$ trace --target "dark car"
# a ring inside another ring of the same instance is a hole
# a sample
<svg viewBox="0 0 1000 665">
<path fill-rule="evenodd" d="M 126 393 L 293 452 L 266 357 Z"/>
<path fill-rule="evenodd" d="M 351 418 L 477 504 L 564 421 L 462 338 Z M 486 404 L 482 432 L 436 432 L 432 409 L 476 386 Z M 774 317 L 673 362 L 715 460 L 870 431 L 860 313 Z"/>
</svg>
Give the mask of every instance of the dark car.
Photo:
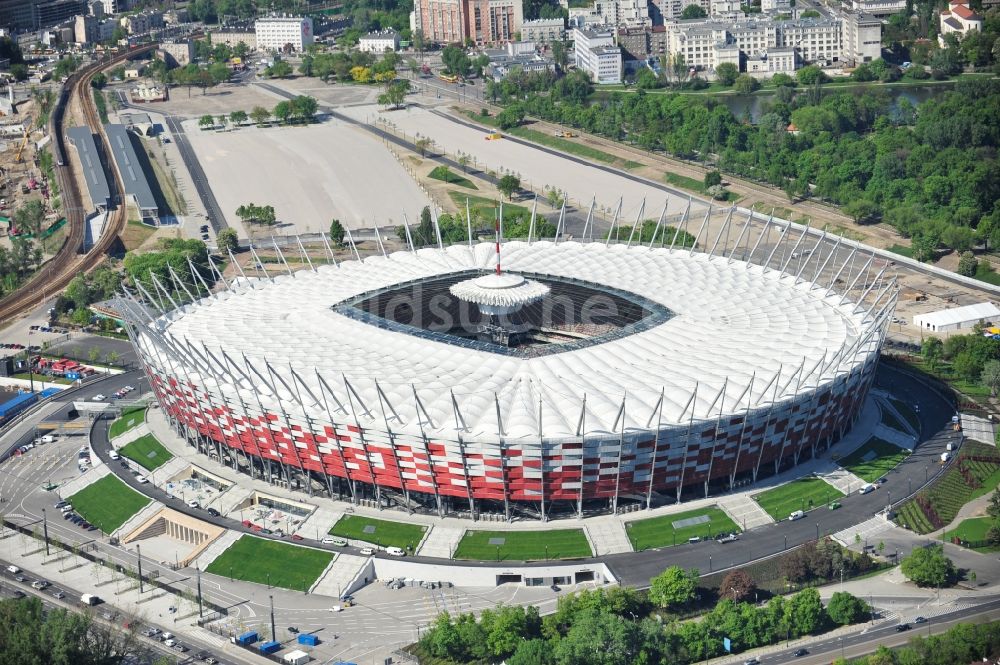
<svg viewBox="0 0 1000 665">
<path fill-rule="evenodd" d="M 207 513 L 212 516 L 218 517 L 222 515 L 221 514 L 217 509 L 213 508 L 207 508 Z"/>
<path fill-rule="evenodd" d="M 298 628 L 294 626 L 290 626 L 286 629 L 291 633 L 296 634 L 300 632 Z"/>
<path fill-rule="evenodd" d="M 793 653 L 793 656 L 797 657 L 801 657 L 805 656 L 809 654 L 808 650 L 803 648 L 800 648 Z"/>
<path fill-rule="evenodd" d="M 914 619 L 914 623 L 918 624 L 922 624 L 927 622 L 927 619 L 921 616 L 919 616 Z"/>
<path fill-rule="evenodd" d="M 261 528 L 259 532 L 265 535 L 269 535 L 273 534 L 273 531 L 267 528 Z"/>
<path fill-rule="evenodd" d="M 553 583 L 550 587 L 550 589 L 554 592 L 560 592 L 561 588 L 557 585 Z"/>
<path fill-rule="evenodd" d="M 903 632 L 909 630 L 910 630 L 911 626 L 910 625 L 906 623 L 901 623 L 903 624 L 898 624 L 895 628 L 896 632 Z"/>
</svg>

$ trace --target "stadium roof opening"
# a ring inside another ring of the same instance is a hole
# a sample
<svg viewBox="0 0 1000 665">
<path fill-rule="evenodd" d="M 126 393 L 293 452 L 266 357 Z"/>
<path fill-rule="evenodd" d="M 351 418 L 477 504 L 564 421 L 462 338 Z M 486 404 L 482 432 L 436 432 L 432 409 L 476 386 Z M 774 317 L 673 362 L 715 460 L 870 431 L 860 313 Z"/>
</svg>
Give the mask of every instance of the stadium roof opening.
<svg viewBox="0 0 1000 665">
<path fill-rule="evenodd" d="M 462 299 L 453 293 L 452 287 L 483 274 L 482 270 L 463 270 L 435 277 L 413 280 L 364 293 L 333 306 L 338 313 L 379 327 L 431 340 L 510 356 L 531 357 L 583 348 L 646 330 L 670 319 L 674 313 L 668 308 L 645 297 L 619 289 L 569 277 L 523 272 L 519 275 L 543 285 L 548 289 L 544 296 L 513 312 L 492 316 L 483 312 L 480 306 Z"/>
</svg>

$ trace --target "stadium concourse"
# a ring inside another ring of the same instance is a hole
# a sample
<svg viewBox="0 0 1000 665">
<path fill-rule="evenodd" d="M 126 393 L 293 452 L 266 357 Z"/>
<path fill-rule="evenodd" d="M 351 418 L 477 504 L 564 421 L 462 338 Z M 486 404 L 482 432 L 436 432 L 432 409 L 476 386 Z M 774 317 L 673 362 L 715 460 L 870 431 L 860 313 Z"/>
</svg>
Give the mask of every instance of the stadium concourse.
<svg viewBox="0 0 1000 665">
<path fill-rule="evenodd" d="M 232 468 L 318 494 L 445 515 L 495 514 L 541 518 L 611 512 L 718 493 L 812 459 L 846 433 L 860 415 L 896 297 L 895 284 L 873 260 L 853 250 L 845 261 L 834 248 L 799 252 L 805 232 L 795 239 L 787 224 L 769 222 L 751 231 L 751 217 L 723 225 L 715 238 L 688 233 L 685 219 L 677 229 L 658 228 L 649 246 L 595 242 L 514 241 L 504 244 L 505 284 L 536 284 L 538 297 L 511 311 L 490 311 L 455 295 L 455 286 L 494 270 L 498 249 L 493 243 L 472 243 L 397 253 L 261 279 L 244 277 L 226 283 L 230 288 L 169 312 L 146 288 L 139 295 L 162 314 L 151 319 L 134 299 L 121 301 L 132 337 L 163 410 L 182 434 L 207 453 L 233 449 Z M 737 239 L 732 251 L 716 251 L 724 233 Z"/>
</svg>

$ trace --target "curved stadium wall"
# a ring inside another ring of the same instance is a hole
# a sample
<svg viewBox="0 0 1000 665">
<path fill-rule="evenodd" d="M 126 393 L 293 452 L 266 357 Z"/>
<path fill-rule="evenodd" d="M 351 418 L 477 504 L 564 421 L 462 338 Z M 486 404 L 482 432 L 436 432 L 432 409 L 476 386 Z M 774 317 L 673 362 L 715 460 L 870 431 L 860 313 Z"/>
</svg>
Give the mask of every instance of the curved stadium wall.
<svg viewBox="0 0 1000 665">
<path fill-rule="evenodd" d="M 835 247 L 793 260 L 763 244 L 737 258 L 679 249 L 568 242 L 511 242 L 503 246 L 507 270 L 550 278 L 556 293 L 568 283 L 621 298 L 629 317 L 601 320 L 593 337 L 581 338 L 561 320 L 552 325 L 559 342 L 513 350 L 477 338 L 392 319 L 385 303 L 400 284 L 438 294 L 447 288 L 434 280 L 490 270 L 495 257 L 492 244 L 436 248 L 367 258 L 276 277 L 230 279 L 226 289 L 170 311 L 148 314 L 169 290 L 158 281 L 145 292 L 146 307 L 133 298 L 120 301 L 132 339 L 162 409 L 180 433 L 200 449 L 253 476 L 337 498 L 365 499 L 443 513 L 489 512 L 541 516 L 611 509 L 704 495 L 796 464 L 843 436 L 857 418 L 869 389 L 896 298 L 895 285 L 873 269 L 873 259 Z M 408 304 L 428 309 L 424 291 Z"/>
</svg>

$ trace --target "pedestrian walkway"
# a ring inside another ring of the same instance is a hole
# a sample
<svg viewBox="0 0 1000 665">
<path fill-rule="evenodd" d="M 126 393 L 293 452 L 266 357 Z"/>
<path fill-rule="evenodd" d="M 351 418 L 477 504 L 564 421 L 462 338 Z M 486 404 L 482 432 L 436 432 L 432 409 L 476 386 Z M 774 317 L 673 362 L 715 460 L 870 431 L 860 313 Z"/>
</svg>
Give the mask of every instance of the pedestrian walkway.
<svg viewBox="0 0 1000 665">
<path fill-rule="evenodd" d="M 897 528 L 895 524 L 881 515 L 877 515 L 866 521 L 843 530 L 832 535 L 832 538 L 845 547 L 849 547 L 859 542 L 871 544 L 877 543 L 881 534 Z"/>
<path fill-rule="evenodd" d="M 226 530 L 223 534 L 210 545 L 191 563 L 196 566 L 201 570 L 205 570 L 210 564 L 243 535 L 240 531 Z"/>
<path fill-rule="evenodd" d="M 142 423 L 116 437 L 111 440 L 112 445 L 116 450 L 150 433 L 149 425 Z"/>
<path fill-rule="evenodd" d="M 174 457 L 153 471 L 149 473 L 150 482 L 163 489 L 174 478 L 186 470 L 192 465 L 189 460 L 182 458 Z"/>
<path fill-rule="evenodd" d="M 295 531 L 305 537 L 313 538 L 320 540 L 327 535 L 332 527 L 343 515 L 343 511 L 335 508 L 328 505 L 328 502 L 317 502 L 315 509 L 299 526 Z"/>
<path fill-rule="evenodd" d="M 65 499 L 75 494 L 111 473 L 110 469 L 105 465 L 102 464 L 89 470 L 64 484 L 58 488 L 59 496 Z"/>
<path fill-rule="evenodd" d="M 906 450 L 912 451 L 917 443 L 916 437 L 899 431 L 881 422 L 874 432 L 874 436 Z"/>
<path fill-rule="evenodd" d="M 450 559 L 466 530 L 464 527 L 436 525 L 430 529 L 417 553 L 421 556 Z"/>
<path fill-rule="evenodd" d="M 223 516 L 227 516 L 245 506 L 254 493 L 253 489 L 236 484 L 232 484 L 227 490 L 216 497 L 205 507 L 212 507 L 219 511 Z"/>
<path fill-rule="evenodd" d="M 750 500 L 743 494 L 726 496 L 717 504 L 743 531 L 773 523 L 774 519 L 765 511 L 761 507 L 756 501 Z"/>
<path fill-rule="evenodd" d="M 163 504 L 157 501 L 150 501 L 147 505 L 136 513 L 111 534 L 111 537 L 116 538 L 121 541 L 134 530 L 152 518 L 157 513 L 164 508 Z"/>
<path fill-rule="evenodd" d="M 844 494 L 849 496 L 853 491 L 857 491 L 862 487 L 868 483 L 865 480 L 857 476 L 846 469 L 836 464 L 831 462 L 816 471 L 816 476 L 820 478 Z"/>
<path fill-rule="evenodd" d="M 349 589 L 349 587 L 368 563 L 370 559 L 366 557 L 347 554 L 338 554 L 326 571 L 317 581 L 310 590 L 310 593 L 338 598 Z"/>
<path fill-rule="evenodd" d="M 591 522 L 582 522 L 597 556 L 627 552 L 632 552 L 632 547 L 623 522 L 619 520 L 603 520 Z"/>
<path fill-rule="evenodd" d="M 888 393 L 884 391 L 872 391 L 876 396 L 879 406 L 882 411 L 890 413 L 895 419 L 904 428 L 904 432 L 914 437 L 918 436 L 919 432 L 914 429 L 907 418 L 898 410 L 890 398 Z"/>
</svg>

